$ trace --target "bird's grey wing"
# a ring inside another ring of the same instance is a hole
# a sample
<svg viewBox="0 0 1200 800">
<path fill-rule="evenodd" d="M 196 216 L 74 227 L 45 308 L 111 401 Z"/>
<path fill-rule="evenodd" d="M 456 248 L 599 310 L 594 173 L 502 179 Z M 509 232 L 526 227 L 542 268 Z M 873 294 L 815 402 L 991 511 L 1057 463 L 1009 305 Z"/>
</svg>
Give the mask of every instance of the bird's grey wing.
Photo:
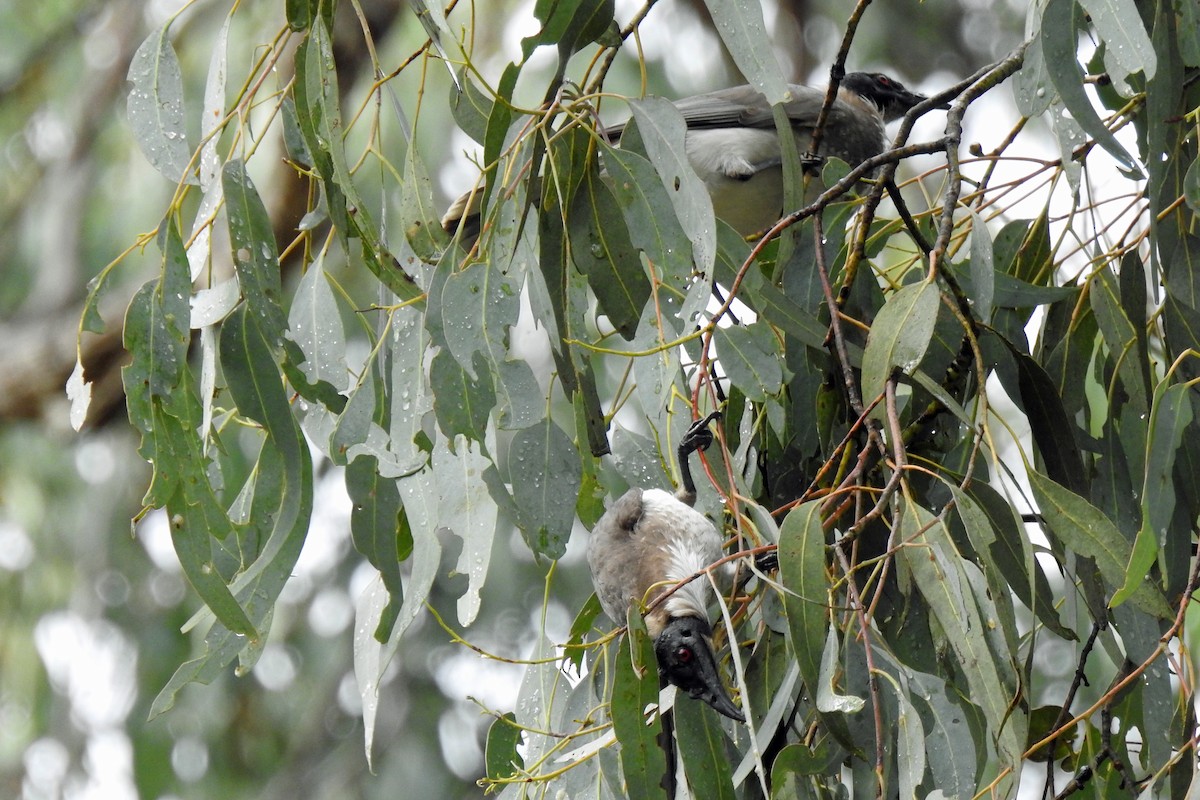
<svg viewBox="0 0 1200 800">
<path fill-rule="evenodd" d="M 696 129 L 721 127 L 774 128 L 773 110 L 765 97 L 752 86 L 743 85 L 683 99 L 675 103 L 689 127 Z M 791 83 L 789 87 L 792 97 L 783 107 L 794 126 L 810 126 L 814 125 L 824 98 L 825 90 Z"/>
<path fill-rule="evenodd" d="M 763 95 L 747 85 L 729 88 L 681 99 L 674 103 L 689 128 L 696 129 L 730 127 L 745 127 L 765 113 L 768 121 L 771 117 L 770 107 Z"/>
<path fill-rule="evenodd" d="M 738 127 L 759 128 L 774 128 L 774 120 L 772 108 L 763 95 L 750 85 L 743 85 L 679 99 L 673 102 L 689 129 L 734 128 Z M 791 83 L 790 88 L 792 98 L 784 107 L 794 125 L 814 125 L 824 96 L 824 90 Z M 626 123 L 622 122 L 605 128 L 609 141 L 618 140 Z"/>
<path fill-rule="evenodd" d="M 593 528 L 588 540 L 587 555 L 595 591 L 606 614 L 618 624 L 623 624 L 630 599 L 636 594 L 640 597 L 636 583 L 638 570 L 639 548 L 635 538 L 635 530 L 643 512 L 642 489 L 632 488 L 614 502 Z"/>
</svg>

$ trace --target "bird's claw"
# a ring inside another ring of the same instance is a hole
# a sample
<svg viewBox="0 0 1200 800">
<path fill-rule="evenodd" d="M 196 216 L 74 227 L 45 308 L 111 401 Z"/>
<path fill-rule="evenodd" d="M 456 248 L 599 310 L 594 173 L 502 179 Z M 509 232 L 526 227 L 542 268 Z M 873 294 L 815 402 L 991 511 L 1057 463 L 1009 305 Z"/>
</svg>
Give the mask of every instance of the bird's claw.
<svg viewBox="0 0 1200 800">
<path fill-rule="evenodd" d="M 825 158 L 818 154 L 810 152 L 805 152 L 800 155 L 800 163 L 803 168 L 808 169 L 815 169 L 820 167 L 824 164 Z"/>
<path fill-rule="evenodd" d="M 777 549 L 766 552 L 757 554 L 754 558 L 755 567 L 760 571 L 765 573 L 777 570 L 779 565 Z"/>
<path fill-rule="evenodd" d="M 689 454 L 693 452 L 707 450 L 714 440 L 714 435 L 709 427 L 712 422 L 722 417 L 722 412 L 714 411 L 707 416 L 692 423 L 683 436 L 679 446 L 679 452 Z"/>
</svg>

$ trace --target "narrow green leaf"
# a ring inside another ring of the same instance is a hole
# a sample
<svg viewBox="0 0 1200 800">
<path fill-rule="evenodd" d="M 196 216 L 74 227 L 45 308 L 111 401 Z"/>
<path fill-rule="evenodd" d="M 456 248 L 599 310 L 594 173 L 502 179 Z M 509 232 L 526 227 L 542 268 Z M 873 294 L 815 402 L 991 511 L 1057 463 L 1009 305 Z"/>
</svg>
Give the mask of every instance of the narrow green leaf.
<svg viewBox="0 0 1200 800">
<path fill-rule="evenodd" d="M 872 323 L 863 359 L 862 394 L 864 402 L 869 402 L 884 392 L 884 385 L 896 368 L 910 374 L 917 366 L 928 348 L 937 318 L 940 296 L 937 285 L 931 281 L 922 281 L 904 287 L 891 296 Z"/>
<path fill-rule="evenodd" d="M 516 430 L 535 424 L 547 412 L 543 394 L 530 365 L 525 360 L 500 360 L 491 363 L 494 378 L 499 410 L 497 426 L 505 430 Z M 590 407 L 593 411 L 599 411 L 599 402 L 595 396 L 595 379 L 585 364 L 577 373 L 577 385 L 581 390 L 590 385 L 592 397 Z M 603 414 L 597 416 L 601 435 L 603 431 Z"/>
<path fill-rule="evenodd" d="M 938 787 L 946 798 L 973 796 L 976 788 L 976 773 L 977 763 L 975 739 L 956 693 L 952 694 L 945 681 L 936 676 L 913 672 L 909 678 L 921 689 L 912 693 L 914 704 L 927 710 L 924 728 L 926 757 L 934 786 Z"/>
<path fill-rule="evenodd" d="M 1040 36 L 1048 72 L 1066 108 L 1079 125 L 1131 175 L 1140 178 L 1143 174 L 1137 163 L 1104 124 L 1093 107 L 1084 87 L 1084 75 L 1077 56 L 1077 22 L 1079 18 L 1075 0 L 1050 0 L 1043 11 Z"/>
<path fill-rule="evenodd" d="M 1118 285 L 1110 268 L 1106 265 L 1097 271 L 1089 283 L 1089 297 L 1101 331 L 1121 379 L 1121 384 L 1140 414 L 1145 414 L 1149 409 L 1148 365 L 1141 358 L 1142 352 L 1138 346 L 1138 332 L 1122 308 Z"/>
<path fill-rule="evenodd" d="M 688 159 L 685 143 L 686 126 L 678 110 L 672 103 L 661 97 L 649 97 L 629 102 L 631 109 L 648 156 L 654 166 L 673 205 L 675 213 L 690 241 L 697 271 L 710 274 L 716 255 L 716 229 L 712 200 L 706 188 Z"/>
<path fill-rule="evenodd" d="M 1094 559 L 1103 578 L 1110 587 L 1123 587 L 1126 581 L 1126 568 L 1131 558 L 1131 545 L 1110 520 L 1083 498 L 1034 470 L 1027 470 L 1031 487 L 1040 510 L 1054 533 L 1069 547 L 1078 554 Z M 1157 587 L 1149 583 L 1143 583 L 1129 595 L 1129 601 L 1142 610 L 1165 619 L 1172 618 L 1173 612 Z"/>
<path fill-rule="evenodd" d="M 176 484 L 176 492 L 166 503 L 173 545 L 189 583 L 221 623 L 234 632 L 252 638 L 258 635 L 256 629 L 214 565 L 212 545 L 214 539 L 224 539 L 233 533 L 233 527 L 214 494 L 204 472 L 205 462 L 201 455 L 193 432 L 185 421 L 161 412 L 161 406 L 156 400 L 154 417 L 156 437 L 159 444 L 157 468 L 178 472 L 181 478 Z"/>
<path fill-rule="evenodd" d="M 821 662 L 828 625 L 829 600 L 826 571 L 825 536 L 820 515 L 820 501 L 810 501 L 790 511 L 781 526 L 778 552 L 781 581 L 788 591 L 784 597 L 792 648 L 805 684 L 811 694 L 819 684 Z"/>
<path fill-rule="evenodd" d="M 346 336 L 340 310 L 324 270 L 323 257 L 319 257 L 309 267 L 297 286 L 288 317 L 288 337 L 298 345 L 305 358 L 300 368 L 311 383 L 326 382 L 340 392 L 349 389 L 350 377 L 345 358 Z"/>
<path fill-rule="evenodd" d="M 1012 590 L 1001 565 L 1009 554 L 1005 552 L 987 517 L 969 496 L 954 485 L 950 484 L 958 514 L 988 584 L 989 594 L 997 612 L 998 620 L 1010 652 L 1015 652 L 1018 647 L 1018 636 L 1015 615 L 1011 600 Z M 1033 558 L 1032 548 L 1027 545 L 1023 548 L 1019 569 L 1020 577 L 1013 582 L 1028 587 Z"/>
<path fill-rule="evenodd" d="M 433 472 L 437 477 L 439 525 L 450 529 L 463 540 L 463 546 L 456 570 L 468 576 L 468 588 L 456 605 L 461 625 L 468 626 L 475 620 L 480 608 L 480 594 L 488 573 L 499 511 L 480 476 L 492 464 L 479 450 L 478 445 L 473 449 L 465 438 L 459 437 L 454 443 L 453 453 L 445 441 L 439 439 L 433 453 Z"/>
<path fill-rule="evenodd" d="M 189 373 L 186 356 L 190 335 L 188 298 L 190 287 L 186 255 L 178 229 L 173 220 L 167 219 L 160 228 L 159 244 L 163 254 L 162 269 L 158 281 L 149 281 L 136 293 L 127 310 L 123 338 L 124 347 L 132 356 L 131 362 L 122 369 L 122 379 L 130 422 L 143 434 L 138 452 L 156 468 L 145 499 L 146 504 L 162 507 L 174 493 L 178 470 L 165 469 L 158 451 L 161 444 L 154 420 L 155 403 L 160 403 L 173 415 L 187 417 L 190 411 L 184 386 Z"/>
<path fill-rule="evenodd" d="M 1160 555 L 1159 547 L 1155 533 L 1151 528 L 1144 525 L 1139 530 L 1134 540 L 1122 585 L 1113 594 L 1109 605 L 1116 607 L 1128 600 L 1138 588 L 1146 582 L 1150 570 Z"/>
<path fill-rule="evenodd" d="M 986 224 L 982 218 L 972 210 L 971 247 L 970 271 L 972 287 L 970 295 L 972 310 L 977 319 L 985 323 L 990 321 L 992 313 L 992 305 L 996 287 L 996 274 L 993 262 L 993 243 Z"/>
<path fill-rule="evenodd" d="M 404 633 L 424 608 L 440 565 L 441 547 L 437 532 L 438 518 L 438 495 L 431 472 L 427 469 L 399 480 L 397 484 L 403 503 L 403 512 L 412 536 L 412 568 L 405 588 L 404 599 L 391 630 L 391 639 L 384 645 L 375 637 L 385 611 L 392 599 L 381 580 L 372 584 L 357 605 L 354 644 L 355 677 L 363 704 L 364 740 L 368 763 L 370 759 L 379 701 L 379 685 L 383 675 L 399 648 Z"/>
<path fill-rule="evenodd" d="M 547 415 L 540 424 L 518 431 L 510 443 L 508 454 L 508 473 L 513 489 L 513 498 L 520 514 L 522 534 L 533 553 L 555 559 L 564 555 L 575 517 L 575 506 L 583 480 L 579 454 L 570 438 Z"/>
<path fill-rule="evenodd" d="M 1047 73 L 1040 37 L 1032 36 L 1028 41 L 1021 69 L 1013 78 L 1013 89 L 1017 107 L 1022 116 L 1032 118 L 1042 115 L 1057 98 L 1057 94 Z M 1040 20 L 1032 19 L 1029 24 L 1040 25 Z"/>
<path fill-rule="evenodd" d="M 478 379 L 474 367 L 474 353 L 483 353 L 490 361 L 502 359 L 507 351 L 506 341 L 509 327 L 516 323 L 519 312 L 519 291 L 512 279 L 487 262 L 477 262 L 447 277 L 441 298 L 443 329 L 451 354 L 472 379 Z"/>
<path fill-rule="evenodd" d="M 285 5 L 286 18 L 290 27 L 295 31 L 302 31 L 310 27 L 314 14 L 314 6 L 317 5 L 317 0 L 286 0 Z"/>
<path fill-rule="evenodd" d="M 902 522 L 902 540 L 907 544 L 899 550 L 900 561 L 911 571 L 914 585 L 928 603 L 933 616 L 941 626 L 970 687 L 970 699 L 983 711 L 1002 763 L 1019 769 L 1025 739 L 1023 717 L 1012 709 L 1016 692 L 1015 673 L 1010 659 L 993 653 L 985 636 L 985 625 L 974 599 L 972 583 L 963 570 L 974 566 L 960 561 L 942 521 L 916 505 L 906 502 Z"/>
<path fill-rule="evenodd" d="M 133 85 L 128 98 L 127 113 L 136 141 L 151 165 L 171 182 L 199 183 L 197 178 L 188 167 L 192 152 L 187 140 L 184 115 L 182 74 L 177 56 L 168 36 L 169 22 L 148 36 L 135 53 L 126 76 Z"/>
<path fill-rule="evenodd" d="M 473 380 L 448 351 L 440 350 L 432 361 L 430 369 L 430 384 L 433 394 L 433 405 L 442 433 L 451 441 L 459 434 L 478 442 L 482 442 L 489 415 L 496 404 L 496 397 L 491 374 L 485 358 L 479 353 L 474 354 L 477 379 Z"/>
<path fill-rule="evenodd" d="M 1200 214 L 1200 160 L 1192 162 L 1185 173 L 1184 184 L 1184 197 L 1186 202 L 1193 212 Z"/>
<path fill-rule="evenodd" d="M 1183 384 L 1171 384 L 1164 389 L 1165 381 L 1157 389 L 1150 425 L 1150 433 L 1146 457 L 1146 472 L 1142 492 L 1143 528 L 1151 532 L 1159 546 L 1164 546 L 1177 498 L 1174 480 L 1174 466 L 1185 434 L 1193 424 L 1192 398 L 1196 388 Z"/>
<path fill-rule="evenodd" d="M 485 749 L 486 774 L 490 779 L 497 780 L 508 778 L 520 772 L 524 767 L 524 762 L 518 750 L 522 737 L 522 730 L 516 723 L 516 715 L 510 712 L 495 719 L 488 731 Z"/>
<path fill-rule="evenodd" d="M 1186 65 L 1190 67 L 1200 67 L 1200 5 L 1180 0 L 1174 4 L 1174 9 L 1179 15 L 1179 22 L 1176 29 L 1181 60 Z"/>
<path fill-rule="evenodd" d="M 417 147 L 411 145 L 406 152 L 399 208 L 400 221 L 408 242 L 417 256 L 427 261 L 434 261 L 445 249 L 447 235 L 440 225 L 440 212 L 434 203 L 433 184 Z M 378 250 L 381 246 L 374 231 L 368 232 L 364 228 L 371 221 L 357 213 L 355 219 L 356 227 L 363 239 L 365 249 Z M 386 256 L 380 268 L 390 275 L 401 273 L 396 260 Z M 412 295 L 419 287 L 409 287 L 401 297 Z M 348 199 L 356 195 L 348 193 Z"/>
<path fill-rule="evenodd" d="M 493 111 L 493 99 L 476 85 L 467 69 L 462 68 L 458 70 L 458 81 L 450 85 L 449 107 L 453 116 L 459 127 L 479 144 L 485 143 L 488 121 Z"/>
<path fill-rule="evenodd" d="M 584 644 L 584 639 L 591 630 L 597 618 L 602 612 L 597 595 L 593 592 L 578 613 L 572 623 L 568 640 L 564 646 L 564 658 L 575 666 L 577 670 L 582 666 L 586 651 Z"/>
<path fill-rule="evenodd" d="M 726 750 L 726 737 L 716 712 L 706 704 L 681 699 L 674 707 L 674 718 L 677 741 L 691 795 L 698 800 L 734 800 L 737 796 L 734 789 L 729 755 Z"/>
<path fill-rule="evenodd" d="M 988 517 L 986 525 L 994 539 L 986 549 L 990 561 L 1022 602 L 1033 611 L 1041 623 L 1065 640 L 1073 641 L 1077 638 L 1074 632 L 1063 624 L 1052 601 L 1050 586 L 1039 561 L 1035 559 L 1031 543 L 1008 501 L 993 487 L 976 479 L 970 483 L 966 492 L 974 505 L 960 508 L 960 514 L 966 514 L 963 520 L 974 547 L 982 551 L 988 535 L 979 531 L 983 526 L 973 518 L 976 509 Z"/>
<path fill-rule="evenodd" d="M 1019 396 L 1029 421 L 1034 442 L 1050 477 L 1075 493 L 1085 492 L 1083 460 L 1074 437 L 1075 423 L 1067 416 L 1054 383 L 1037 362 L 1014 347 L 1008 345 L 1018 365 Z"/>
<path fill-rule="evenodd" d="M 270 526 L 270 535 L 258 550 L 257 559 L 238 576 L 230 588 L 255 628 L 260 629 L 269 620 L 279 593 L 291 574 L 304 542 L 312 510 L 312 464 L 298 427 L 287 411 L 287 401 L 282 385 L 276 378 L 274 384 L 285 411 L 283 418 L 271 412 L 259 421 L 268 433 L 259 461 L 273 460 L 256 473 L 260 480 L 283 481 L 282 492 L 262 494 L 279 498 L 277 508 L 255 524 Z M 217 678 L 232 660 L 241 657 L 240 670 L 250 669 L 265 644 L 265 636 L 249 637 L 232 631 L 218 619 L 206 635 L 203 655 L 180 666 L 152 703 L 150 716 L 154 717 L 171 708 L 180 689 L 192 681 L 208 683 Z M 229 364 L 241 360 L 262 365 L 264 355 L 269 365 L 270 354 L 267 344 L 247 322 L 243 306 L 230 318 L 222 335 L 222 359 L 232 386 L 239 384 L 235 396 L 246 400 L 253 394 L 259 398 L 246 403 L 248 407 L 271 411 L 276 409 L 275 399 L 269 399 L 272 375 L 276 375 L 273 365 L 262 371 L 266 379 L 256 387 L 243 385 L 244 371 L 237 378 L 230 378 Z M 192 463 L 202 463 L 197 453 Z M 247 350 L 244 344 L 256 339 Z"/>
<path fill-rule="evenodd" d="M 897 709 L 896 727 L 898 780 L 900 797 L 919 797 L 918 788 L 923 782 L 926 769 L 927 754 L 926 733 L 921 718 L 909 697 L 905 688 L 900 688 L 896 691 Z"/>
<path fill-rule="evenodd" d="M 757 322 L 746 326 L 733 326 L 717 328 L 714 338 L 720 362 L 733 384 L 749 398 L 759 402 L 764 402 L 781 391 L 784 379 L 783 360 L 779 339 L 769 325 Z"/>
<path fill-rule="evenodd" d="M 387 430 L 369 427 L 367 448 L 380 459 L 380 468 L 385 477 L 401 477 L 417 471 L 428 462 L 429 454 L 418 441 L 423 435 L 424 417 L 433 408 L 425 362 L 430 346 L 430 339 L 425 326 L 425 315 L 411 305 L 392 314 L 391 335 L 385 345 L 385 369 L 380 375 L 380 397 L 390 401 L 385 415 L 378 418 L 391 421 Z M 358 453 L 352 446 L 348 453 L 351 458 Z M 395 387 L 386 392 L 383 387 Z M 378 431 L 373 438 L 370 431 Z"/>
<path fill-rule="evenodd" d="M 1127 78 L 1132 74 L 1140 72 L 1145 80 L 1153 79 L 1156 69 L 1156 58 L 1153 46 L 1134 0 L 1077 0 L 1089 16 L 1092 24 L 1106 45 L 1104 63 L 1108 72 L 1117 86 L 1124 89 L 1123 93 L 1130 91 Z"/>
<path fill-rule="evenodd" d="M 763 45 L 772 40 L 767 32 L 760 3 L 756 0 L 705 0 L 705 5 L 715 24 L 719 34 L 740 72 L 773 104 L 785 102 L 788 98 L 788 88 L 772 49 Z"/>
<path fill-rule="evenodd" d="M 1113 595 L 1112 604 L 1117 605 L 1129 598 L 1146 579 L 1152 565 L 1166 557 L 1171 523 L 1177 500 L 1174 479 L 1174 467 L 1185 432 L 1191 424 L 1193 415 L 1190 393 L 1195 390 L 1184 384 L 1168 384 L 1164 382 L 1156 389 L 1146 453 L 1144 481 L 1141 494 L 1142 523 L 1134 542 L 1122 587 Z"/>
<path fill-rule="evenodd" d="M 404 596 L 400 566 L 401 558 L 399 541 L 401 501 L 395 479 L 383 478 L 378 472 L 376 459 L 369 456 L 361 456 L 351 461 L 345 471 L 346 489 L 352 503 L 350 522 L 351 537 L 356 550 L 378 569 L 390 597 L 388 605 L 381 613 L 376 638 L 382 641 L 387 640 Z"/>
<path fill-rule="evenodd" d="M 248 310 L 244 304 L 238 308 L 224 324 L 220 341 L 221 361 L 228 387 L 240 413 L 263 426 L 268 441 L 263 446 L 274 450 L 282 463 L 276 470 L 265 470 L 258 480 L 283 480 L 278 503 L 272 514 L 261 514 L 270 526 L 270 533 L 256 561 L 245 568 L 232 585 L 235 594 L 251 593 L 264 607 L 261 613 L 267 613 L 288 578 L 305 539 L 312 507 L 312 462 L 307 444 L 292 413 L 288 395 L 266 338 L 249 316 Z"/>
<path fill-rule="evenodd" d="M 572 262 L 588 279 L 588 283 L 595 295 L 601 312 L 626 340 L 632 339 L 650 294 L 650 285 L 637 251 L 630 240 L 627 227 L 609 182 L 602 178 L 597 169 L 591 169 L 572 201 L 568 215 L 568 233 Z"/>
<path fill-rule="evenodd" d="M 369 210 L 354 183 L 346 158 L 343 139 L 344 132 L 339 103 L 338 82 L 327 23 L 323 14 L 313 20 L 306 42 L 296 50 L 296 80 L 292 83 L 298 123 L 313 162 L 321 179 L 330 218 L 346 246 L 350 237 L 358 236 L 362 241 L 361 255 L 366 266 L 392 293 L 402 300 L 414 300 L 421 296 L 421 288 L 383 248 Z M 332 4 L 324 4 L 320 9 L 328 9 Z"/>
<path fill-rule="evenodd" d="M 610 707 L 613 729 L 621 745 L 620 754 L 622 771 L 625 778 L 627 796 L 632 799 L 647 800 L 666 797 L 660 782 L 666 767 L 663 751 L 658 747 L 657 738 L 661 730 L 661 721 L 656 717 L 650 725 L 646 724 L 644 710 L 658 701 L 659 683 L 653 646 L 642 625 L 633 624 L 621 640 L 617 654 Z M 635 660 L 641 665 L 640 672 L 634 667 Z M 632 608 L 632 616 L 637 616 L 637 609 Z M 681 696 L 681 702 L 691 702 Z"/>
<path fill-rule="evenodd" d="M 522 39 L 522 50 L 527 60 L 536 47 L 544 45 L 557 45 L 564 66 L 567 58 L 605 33 L 612 22 L 615 5 L 614 0 L 540 0 L 535 6 L 535 15 L 544 25 L 537 35 Z"/>
<path fill-rule="evenodd" d="M 612 180 L 613 189 L 625 219 L 633 245 L 643 251 L 667 287 L 681 293 L 692 272 L 693 264 L 692 247 L 677 218 L 671 201 L 653 166 L 644 157 L 625 149 L 619 149 L 600 144 L 602 160 Z"/>
<path fill-rule="evenodd" d="M 281 303 L 281 286 L 278 259 L 278 251 L 269 217 L 258 193 L 246 172 L 244 163 L 238 159 L 227 163 L 221 172 L 234 264 L 238 277 L 241 291 L 250 312 L 272 341 L 272 346 L 278 347 L 287 325 Z"/>
</svg>

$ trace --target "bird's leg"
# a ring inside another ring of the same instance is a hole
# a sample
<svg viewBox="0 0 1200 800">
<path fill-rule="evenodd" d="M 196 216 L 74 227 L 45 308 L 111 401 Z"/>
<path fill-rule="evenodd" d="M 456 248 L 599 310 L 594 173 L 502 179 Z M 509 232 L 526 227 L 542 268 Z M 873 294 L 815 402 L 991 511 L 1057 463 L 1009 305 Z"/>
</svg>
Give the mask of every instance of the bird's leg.
<svg viewBox="0 0 1200 800">
<path fill-rule="evenodd" d="M 714 411 L 707 416 L 693 423 L 685 433 L 678 446 L 677 453 L 682 487 L 676 493 L 676 498 L 690 506 L 694 504 L 696 497 L 696 487 L 690 470 L 689 457 L 693 452 L 706 450 L 713 443 L 714 435 L 708 426 L 713 421 L 722 417 L 721 411 Z"/>
<path fill-rule="evenodd" d="M 892 199 L 898 213 L 917 245 L 926 256 L 930 254 L 932 247 L 925 238 L 907 208 L 897 184 L 892 179 L 887 181 L 885 187 Z"/>
</svg>

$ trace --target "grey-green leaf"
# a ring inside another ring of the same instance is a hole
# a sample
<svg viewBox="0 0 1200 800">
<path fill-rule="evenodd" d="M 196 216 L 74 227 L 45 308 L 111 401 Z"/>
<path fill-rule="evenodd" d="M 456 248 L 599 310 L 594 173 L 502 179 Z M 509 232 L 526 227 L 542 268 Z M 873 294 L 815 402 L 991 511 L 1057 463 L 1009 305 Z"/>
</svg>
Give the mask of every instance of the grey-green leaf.
<svg viewBox="0 0 1200 800">
<path fill-rule="evenodd" d="M 940 295 L 937 285 L 931 281 L 922 281 L 902 288 L 889 298 L 872 324 L 863 358 L 862 389 L 863 400 L 868 403 L 883 392 L 885 384 L 895 368 L 909 373 L 919 364 L 929 345 L 936 321 Z"/>
<path fill-rule="evenodd" d="M 239 281 L 242 294 L 252 318 L 274 345 L 279 346 L 279 339 L 288 326 L 281 306 L 281 285 L 278 261 L 278 250 L 270 220 L 264 205 L 242 162 L 236 159 L 227 163 L 222 170 L 222 179 L 234 265 Z"/>
<path fill-rule="evenodd" d="M 309 268 L 297 287 L 289 314 L 288 335 L 300 348 L 306 359 L 300 366 L 310 383 L 327 382 L 340 392 L 349 389 L 350 377 L 345 360 L 346 344 L 344 326 L 334 293 L 329 285 L 323 266 L 323 258 L 318 258 Z"/>
<path fill-rule="evenodd" d="M 718 356 L 721 364 L 732 383 L 750 399 L 761 402 L 779 393 L 782 388 L 784 376 L 781 346 L 777 336 L 767 323 L 757 322 L 746 326 L 734 326 L 718 328 L 714 337 Z"/>
<path fill-rule="evenodd" d="M 1013 713 L 1012 700 L 1017 689 L 1011 661 L 1000 654 L 993 654 L 986 637 L 984 622 L 975 601 L 972 583 L 963 570 L 974 566 L 958 557 L 941 519 L 932 517 L 927 510 L 906 502 L 902 522 L 902 540 L 907 544 L 899 550 L 901 563 L 911 572 L 914 583 L 927 602 L 934 618 L 938 621 L 967 679 L 971 692 L 971 701 L 980 707 L 988 721 L 991 735 L 996 742 L 1001 763 L 1018 768 L 1024 747 L 1023 715 Z"/>
<path fill-rule="evenodd" d="M 1123 94 L 1131 92 L 1128 82 L 1129 75 L 1141 72 L 1144 80 L 1149 80 L 1155 76 L 1157 61 L 1153 46 L 1134 0 L 1077 0 L 1090 17 L 1091 22 L 1106 45 L 1104 56 L 1105 67 L 1115 84 L 1123 90 Z"/>
<path fill-rule="evenodd" d="M 716 250 L 716 228 L 711 197 L 689 161 L 685 146 L 686 126 L 679 112 L 673 104 L 661 97 L 647 97 L 630 103 L 647 154 L 658 173 L 674 207 L 675 213 L 691 242 L 697 271 L 709 274 L 714 263 Z"/>
<path fill-rule="evenodd" d="M 1066 108 L 1083 129 L 1127 171 L 1138 178 L 1143 174 L 1137 163 L 1104 124 L 1093 107 L 1084 87 L 1083 72 L 1078 60 L 1075 9 L 1075 0 L 1049 0 L 1043 12 L 1040 36 L 1048 72 Z"/>
<path fill-rule="evenodd" d="M 767 33 L 760 2 L 756 0 L 705 0 L 705 5 L 717 28 L 719 34 L 740 72 L 773 104 L 785 102 L 788 97 L 788 89 L 770 43 L 771 39 Z"/>
<path fill-rule="evenodd" d="M 182 75 L 178 58 L 168 36 L 169 23 L 150 34 L 134 54 L 127 75 L 133 85 L 127 101 L 128 118 L 136 140 L 151 165 L 172 182 L 199 183 L 188 167 L 192 153 L 185 130 Z"/>
<path fill-rule="evenodd" d="M 491 359 L 502 358 L 507 349 L 506 342 L 509 326 L 515 324 L 519 310 L 518 291 L 511 279 L 487 263 L 479 262 L 447 277 L 442 296 L 444 334 L 451 353 L 461 366 L 473 379 L 477 378 L 474 367 L 474 354 L 479 352 Z"/>
<path fill-rule="evenodd" d="M 1027 473 L 1039 509 L 1054 532 L 1064 543 L 1078 554 L 1093 558 L 1105 582 L 1114 589 L 1122 587 L 1126 580 L 1126 567 L 1131 557 L 1131 544 L 1120 532 L 1110 519 L 1083 498 L 1030 468 Z M 1173 612 L 1159 589 L 1150 583 L 1144 583 L 1128 597 L 1132 603 L 1140 609 L 1165 619 L 1172 618 Z"/>
<path fill-rule="evenodd" d="M 575 516 L 575 505 L 582 483 L 582 467 L 578 451 L 570 438 L 547 416 L 538 424 L 519 431 L 514 435 L 508 451 L 508 471 L 513 491 L 513 498 L 520 515 L 523 535 L 532 552 L 554 559 L 560 558 L 565 552 Z"/>
<path fill-rule="evenodd" d="M 610 707 L 613 728 L 621 747 L 620 756 L 628 797 L 649 800 L 666 797 L 659 782 L 666 766 L 662 751 L 657 745 L 656 738 L 661 725 L 656 716 L 651 725 L 646 724 L 644 713 L 648 705 L 658 701 L 658 680 L 652 644 L 643 626 L 634 624 L 622 639 L 617 654 Z M 679 694 L 679 702 L 693 702 Z"/>
<path fill-rule="evenodd" d="M 481 477 L 491 462 L 479 452 L 479 447 L 472 448 L 464 438 L 458 437 L 452 453 L 444 441 L 439 440 L 433 454 L 434 473 L 438 476 L 439 506 L 439 522 L 462 539 L 463 546 L 456 570 L 468 576 L 468 588 L 457 605 L 459 621 L 463 626 L 470 625 L 478 614 L 481 601 L 480 594 L 488 572 L 499 510 Z"/>
<path fill-rule="evenodd" d="M 820 515 L 820 501 L 810 501 L 789 512 L 780 529 L 779 554 L 780 578 L 788 592 L 784 597 L 792 648 L 804 682 L 811 692 L 818 684 L 828 622 L 828 582 L 826 576 L 825 536 Z"/>
</svg>

